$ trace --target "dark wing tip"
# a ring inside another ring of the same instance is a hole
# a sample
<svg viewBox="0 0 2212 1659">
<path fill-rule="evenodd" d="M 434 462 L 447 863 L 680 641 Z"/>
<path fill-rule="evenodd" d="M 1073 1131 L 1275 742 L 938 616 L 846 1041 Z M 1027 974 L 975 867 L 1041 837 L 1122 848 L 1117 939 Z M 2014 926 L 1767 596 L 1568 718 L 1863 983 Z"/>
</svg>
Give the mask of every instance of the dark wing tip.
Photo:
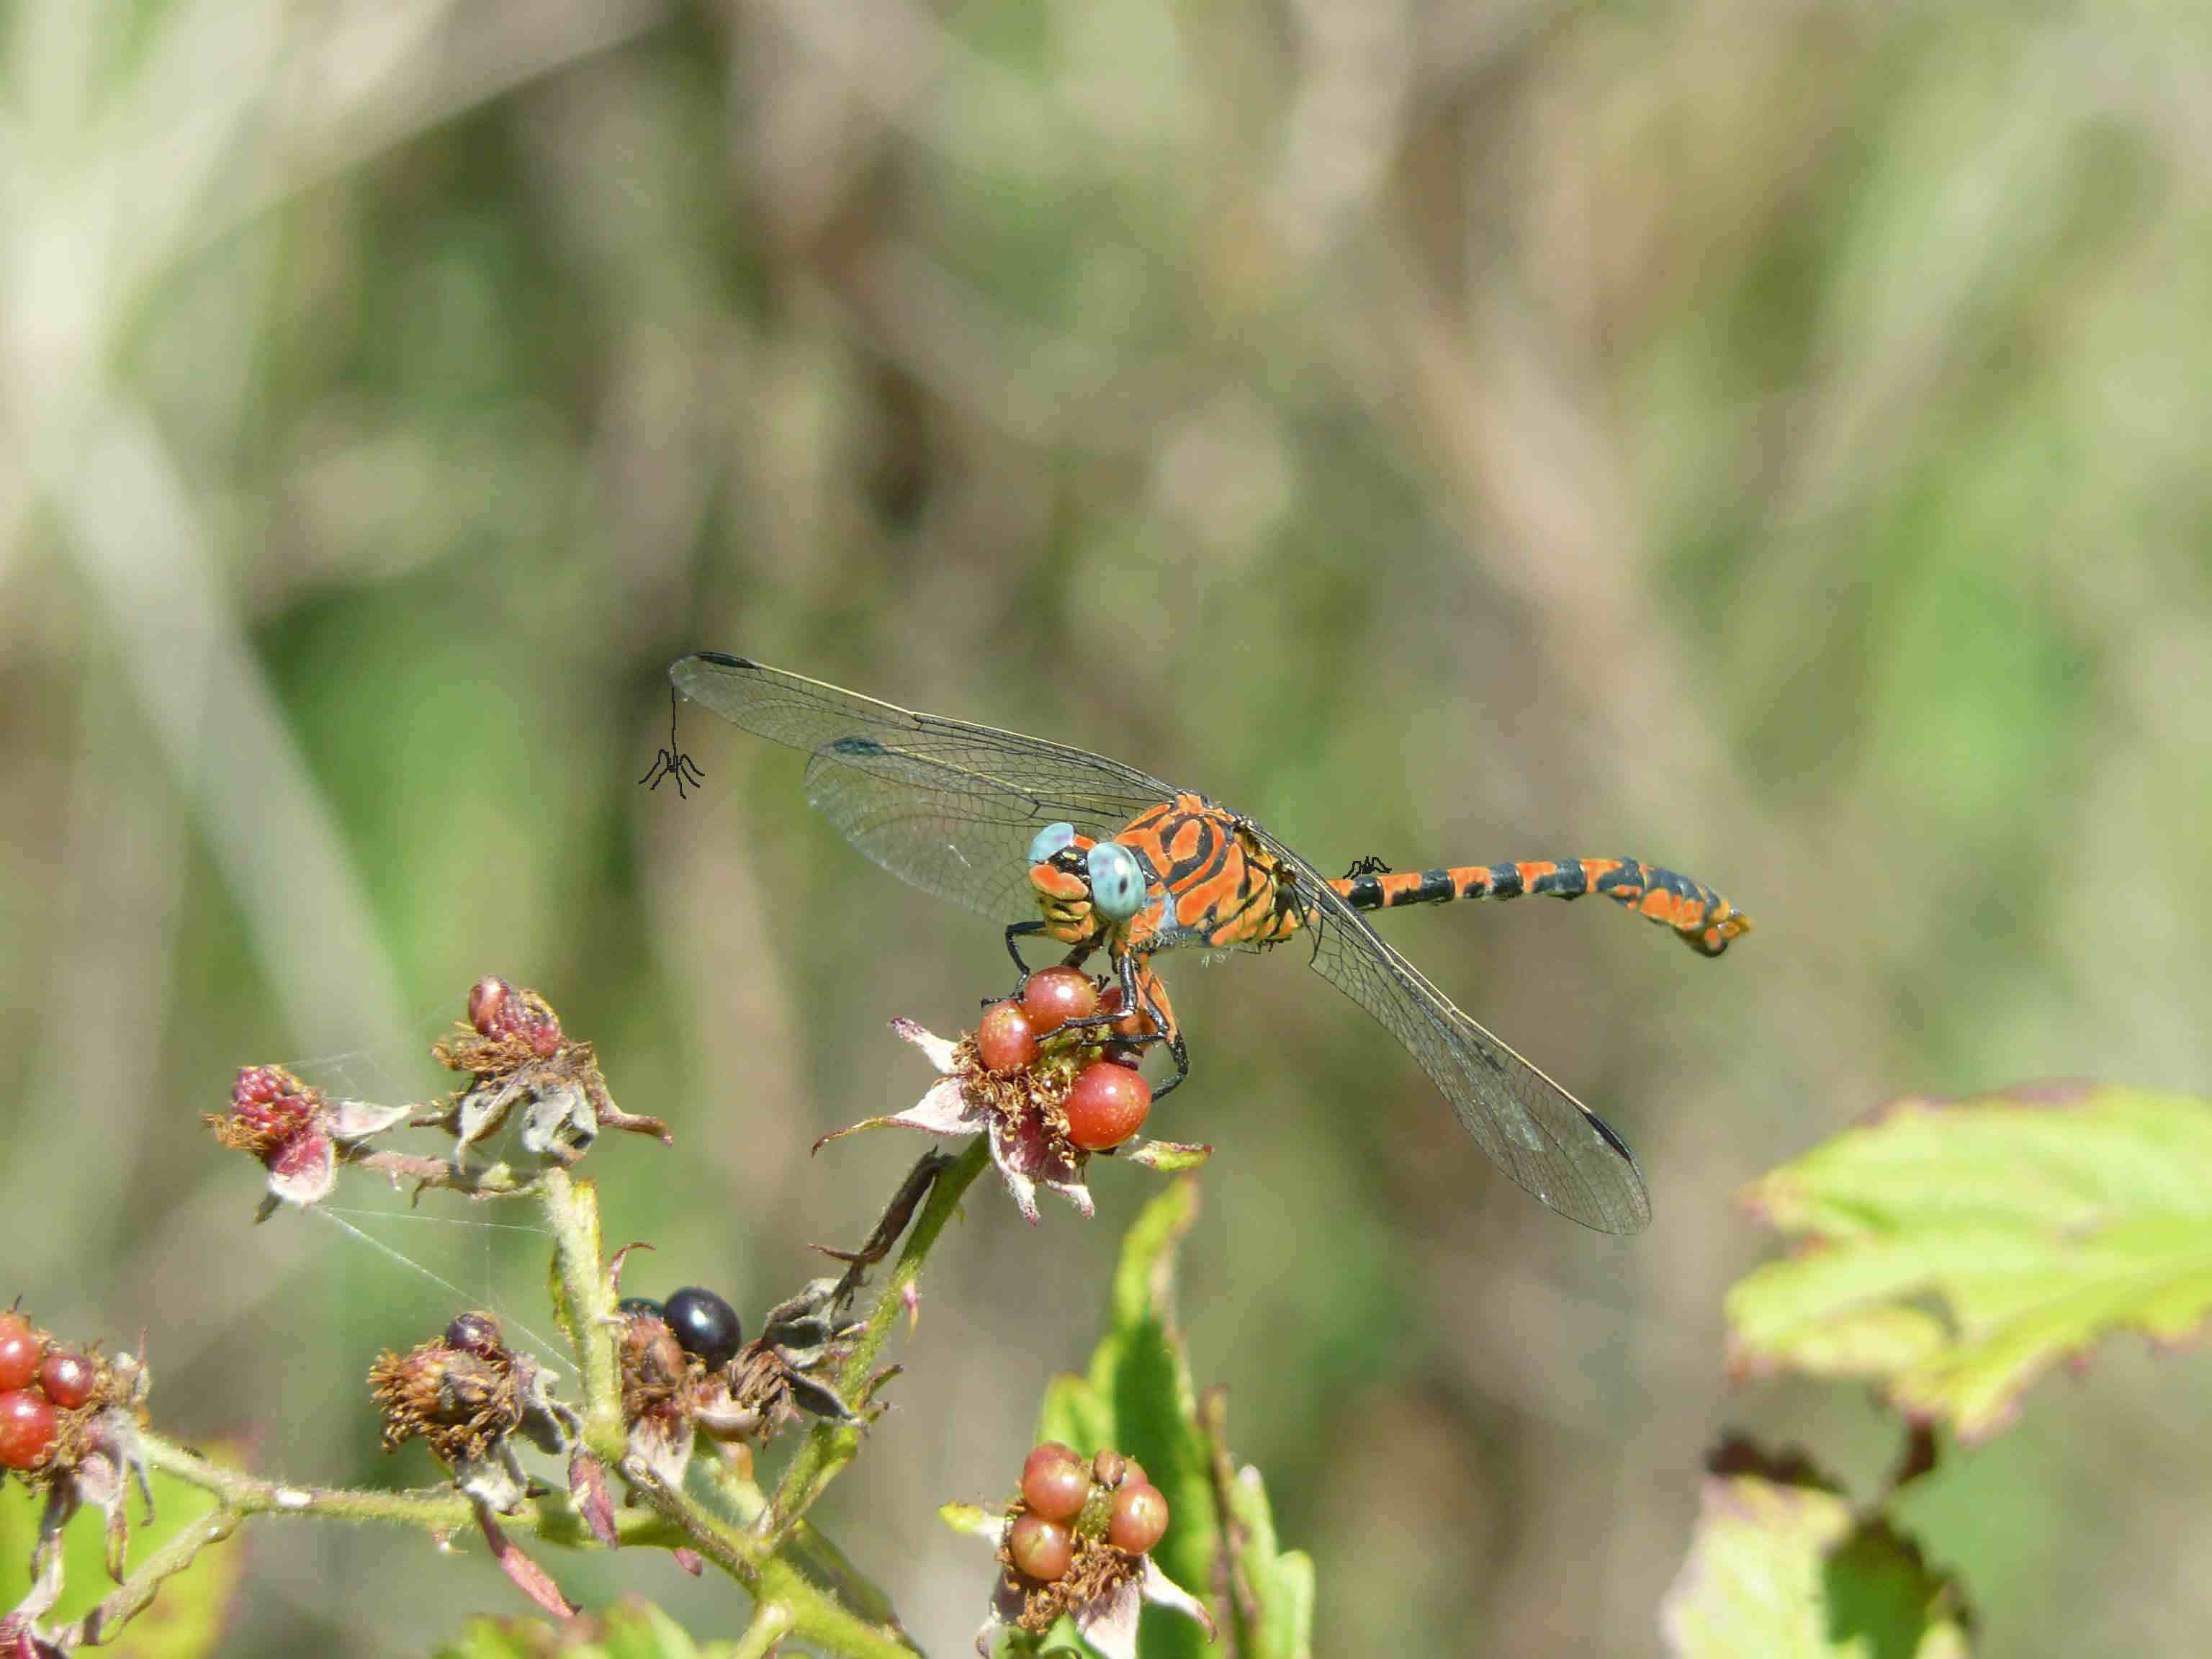
<svg viewBox="0 0 2212 1659">
<path fill-rule="evenodd" d="M 1585 1109 L 1587 1121 L 1615 1153 L 1632 1168 L 1637 1167 L 1633 1153 L 1625 1140 L 1604 1119 Z"/>
<path fill-rule="evenodd" d="M 1642 1172 L 1626 1141 L 1601 1117 L 1584 1108 L 1585 1120 L 1609 1150 L 1626 1167 L 1630 1178 L 1624 1197 L 1628 1200 L 1626 1214 L 1607 1216 L 1598 1224 L 1599 1230 L 1620 1236 L 1643 1232 L 1650 1226 L 1652 1217 L 1648 1194 L 1642 1179 Z"/>
<path fill-rule="evenodd" d="M 724 667 L 752 669 L 763 666 L 753 660 L 722 652 L 710 651 L 698 652 L 679 659 L 671 665 L 670 671 L 672 677 L 688 663 L 701 662 Z"/>
</svg>

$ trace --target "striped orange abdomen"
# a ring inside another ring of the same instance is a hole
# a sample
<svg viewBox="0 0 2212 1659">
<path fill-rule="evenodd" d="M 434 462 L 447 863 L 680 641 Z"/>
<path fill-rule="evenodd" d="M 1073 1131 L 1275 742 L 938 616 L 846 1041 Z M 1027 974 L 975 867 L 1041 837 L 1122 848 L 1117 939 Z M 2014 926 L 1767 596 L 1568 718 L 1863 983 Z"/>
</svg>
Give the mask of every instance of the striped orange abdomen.
<svg viewBox="0 0 2212 1659">
<path fill-rule="evenodd" d="M 1751 930 L 1751 920 L 1711 889 L 1677 872 L 1633 860 L 1595 858 L 1531 861 L 1350 875 L 1329 884 L 1357 909 L 1387 909 L 1407 905 L 1480 898 L 1509 899 L 1528 894 L 1572 898 L 1595 892 L 1671 929 L 1701 954 L 1717 957 L 1733 939 Z"/>
</svg>

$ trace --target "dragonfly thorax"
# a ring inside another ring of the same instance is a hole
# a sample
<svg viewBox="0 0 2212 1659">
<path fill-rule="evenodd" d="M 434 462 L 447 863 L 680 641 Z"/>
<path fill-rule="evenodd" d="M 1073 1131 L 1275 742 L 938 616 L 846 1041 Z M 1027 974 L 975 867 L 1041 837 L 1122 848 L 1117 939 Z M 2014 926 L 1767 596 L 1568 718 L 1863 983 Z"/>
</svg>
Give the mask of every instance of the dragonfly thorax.
<svg viewBox="0 0 2212 1659">
<path fill-rule="evenodd" d="M 1071 945 L 1096 944 L 1141 953 L 1188 945 L 1219 948 L 1276 943 L 1297 930 L 1304 915 L 1286 873 L 1241 819 L 1188 793 L 1142 812 L 1111 838 L 1135 857 L 1146 882 L 1145 902 L 1127 921 L 1109 921 L 1094 901 L 1089 854 L 1095 842 L 1077 833 L 1060 842 L 1050 857 L 1030 866 L 1030 878 L 1048 936 Z"/>
</svg>

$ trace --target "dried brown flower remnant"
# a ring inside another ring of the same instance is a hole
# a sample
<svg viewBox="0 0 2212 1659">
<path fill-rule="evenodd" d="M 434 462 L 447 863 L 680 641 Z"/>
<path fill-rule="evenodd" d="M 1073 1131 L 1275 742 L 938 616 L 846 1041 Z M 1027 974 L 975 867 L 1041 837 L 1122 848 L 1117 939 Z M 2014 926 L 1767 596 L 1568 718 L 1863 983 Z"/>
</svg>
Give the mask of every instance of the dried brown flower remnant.
<svg viewBox="0 0 2212 1659">
<path fill-rule="evenodd" d="M 433 1342 L 420 1345 L 403 1355 L 386 1352 L 374 1364 L 369 1375 L 372 1394 L 385 1418 L 381 1437 L 385 1450 L 395 1450 L 411 1438 L 422 1437 L 439 1460 L 451 1466 L 480 1458 L 520 1425 L 523 1393 L 510 1361 Z"/>
<path fill-rule="evenodd" d="M 698 1363 L 684 1352 L 665 1321 L 654 1313 L 638 1311 L 625 1316 L 618 1346 L 623 1415 L 628 1428 L 628 1450 L 671 1485 L 679 1482 L 692 1448 L 694 1397 L 708 1382 Z"/>
<path fill-rule="evenodd" d="M 611 1097 L 590 1043 L 568 1038 L 557 1016 L 541 994 L 488 977 L 471 988 L 468 1022 L 432 1049 L 434 1059 L 450 1070 L 468 1074 L 471 1081 L 439 1109 L 415 1120 L 419 1126 L 441 1127 L 456 1135 L 454 1163 L 464 1162 L 469 1146 L 501 1128 L 519 1103 L 525 1108 L 520 1138 L 526 1152 L 550 1163 L 568 1165 L 582 1157 L 605 1127 L 650 1134 L 667 1143 L 673 1139 L 661 1119 L 622 1112 Z"/>
<path fill-rule="evenodd" d="M 518 1431 L 543 1450 L 554 1454 L 571 1449 L 580 1433 L 575 1414 L 552 1397 L 549 1380 L 532 1360 L 506 1347 L 495 1318 L 481 1312 L 460 1315 L 439 1340 L 418 1345 L 404 1354 L 386 1351 L 373 1364 L 368 1379 L 373 1396 L 384 1415 L 382 1443 L 388 1452 L 418 1437 L 455 1474 L 457 1485 L 466 1493 L 502 1511 L 514 1508 L 527 1485 L 511 1443 Z"/>
</svg>

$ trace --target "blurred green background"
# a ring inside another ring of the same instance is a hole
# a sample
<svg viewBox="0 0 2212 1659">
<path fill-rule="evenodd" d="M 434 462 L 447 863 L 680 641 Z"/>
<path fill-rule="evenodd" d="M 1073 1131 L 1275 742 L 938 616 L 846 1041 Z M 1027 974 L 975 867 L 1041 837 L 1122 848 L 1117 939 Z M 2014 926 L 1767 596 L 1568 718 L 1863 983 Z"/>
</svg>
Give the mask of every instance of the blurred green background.
<svg viewBox="0 0 2212 1659">
<path fill-rule="evenodd" d="M 163 1425 L 300 1479 L 426 1480 L 426 1458 L 380 1459 L 361 1376 L 481 1294 L 539 1309 L 544 1241 L 429 1203 L 418 1221 L 360 1222 L 451 1288 L 313 1217 L 248 1225 L 258 1183 L 199 1129 L 240 1062 L 359 1050 L 325 1074 L 425 1089 L 416 1051 L 486 971 L 540 988 L 600 1050 L 617 1100 L 675 1122 L 677 1152 L 632 1140 L 595 1155 L 611 1240 L 651 1239 L 627 1289 L 716 1284 L 753 1318 L 864 1227 L 917 1147 L 892 1134 L 806 1154 L 823 1130 L 913 1100 L 928 1073 L 883 1024 L 898 1013 L 955 1030 L 1006 974 L 994 927 L 900 888 L 805 810 L 798 757 L 689 710 L 703 794 L 635 786 L 667 733 L 666 661 L 702 646 L 1119 756 L 1252 811 L 1326 866 L 1621 852 L 1675 865 L 1729 893 L 1759 931 L 1714 964 L 1598 906 L 1448 909 L 1394 918 L 1393 935 L 1464 1006 L 1606 1113 L 1644 1160 L 1657 1219 L 1629 1242 L 1562 1223 L 1492 1172 L 1408 1060 L 1294 958 L 1169 966 L 1198 1069 L 1152 1127 L 1215 1144 L 1184 1303 L 1195 1361 L 1321 1573 L 1322 1652 L 1532 1655 L 1656 1650 L 1655 1607 L 1687 1542 L 1699 1455 L 1724 1422 L 1808 1443 L 1864 1480 L 1893 1455 L 1893 1431 L 1848 1389 L 1726 1387 L 1720 1295 L 1768 1243 L 1730 1202 L 1739 1182 L 1893 1097 L 2065 1073 L 2202 1091 L 2212 1069 L 2207 775 L 2212 755 L 2212 13 L 2191 6 L 1255 3 L 564 0 L 13 0 L 0 22 L 0 1176 L 12 1293 L 61 1332 L 149 1344 Z M 2035 1396 L 2021 1428 L 1949 1461 L 1905 1507 L 1936 1559 L 1966 1573 L 1990 1653 L 2189 1651 L 2210 1618 L 2204 1358 L 2118 1346 Z M 934 1653 L 964 1650 L 988 1573 L 933 1510 L 1012 1480 L 1044 1378 L 1088 1354 L 1115 1238 L 1151 1178 L 1103 1167 L 1094 1224 L 1055 1208 L 1034 1231 L 981 1188 L 939 1255 L 893 1414 L 821 1514 Z M 234 1653 L 413 1651 L 515 1596 L 475 1550 L 445 1558 L 416 1538 L 257 1523 Z M 580 1595 L 639 1588 L 708 1633 L 737 1627 L 735 1597 L 653 1557 L 556 1565 Z"/>
</svg>

